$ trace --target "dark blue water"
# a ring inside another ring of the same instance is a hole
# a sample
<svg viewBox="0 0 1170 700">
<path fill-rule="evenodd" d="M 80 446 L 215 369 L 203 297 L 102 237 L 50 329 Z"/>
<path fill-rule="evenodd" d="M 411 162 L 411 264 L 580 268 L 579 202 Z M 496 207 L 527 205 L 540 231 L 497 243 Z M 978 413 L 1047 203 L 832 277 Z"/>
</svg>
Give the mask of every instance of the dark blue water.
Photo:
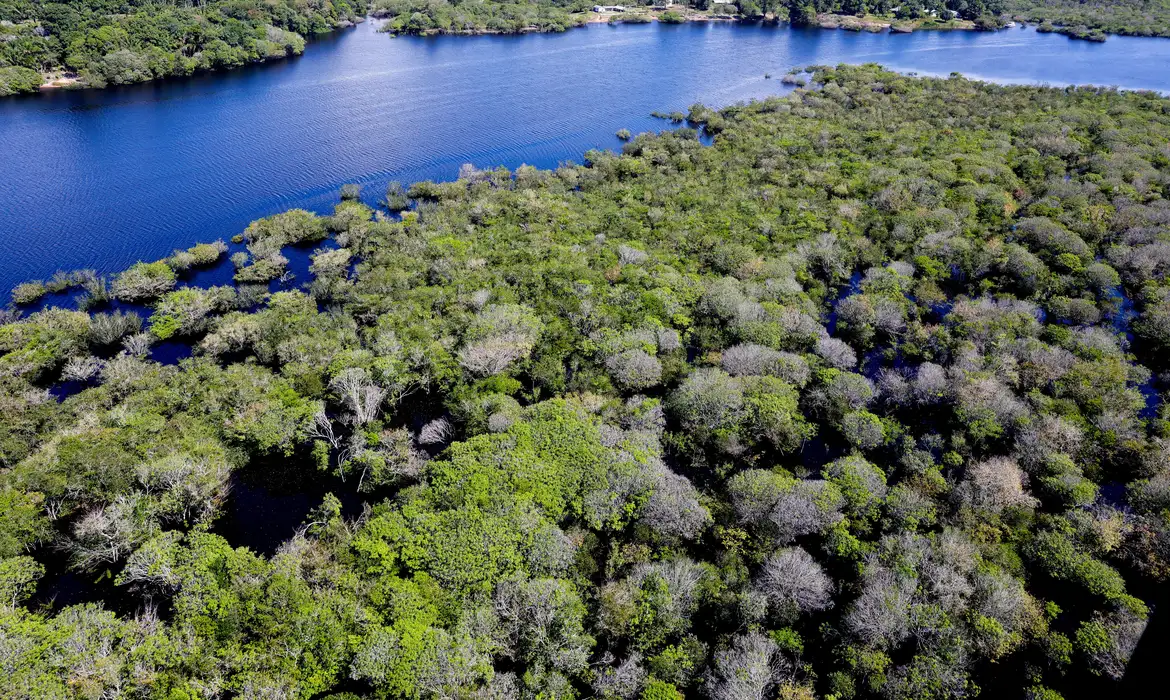
<svg viewBox="0 0 1170 700">
<path fill-rule="evenodd" d="M 231 237 L 253 219 L 292 207 L 327 210 L 343 182 L 362 182 L 367 200 L 377 200 L 388 180 L 452 179 L 461 163 L 554 166 L 594 147 L 619 148 L 614 131 L 663 128 L 649 113 L 682 109 L 699 100 L 715 106 L 786 91 L 778 79 L 791 67 L 818 63 L 879 62 L 893 69 L 943 75 L 952 71 L 1003 82 L 1089 83 L 1170 91 L 1170 40 L 1112 37 L 1103 45 L 1020 29 L 996 33 L 938 32 L 892 35 L 718 24 L 676 26 L 595 26 L 558 35 L 495 37 L 390 38 L 366 24 L 311 44 L 302 58 L 229 73 L 107 91 L 66 92 L 0 101 L 0 295 L 20 280 L 49 277 L 56 269 L 118 270 L 140 259 L 156 259 L 195 242 Z"/>
</svg>

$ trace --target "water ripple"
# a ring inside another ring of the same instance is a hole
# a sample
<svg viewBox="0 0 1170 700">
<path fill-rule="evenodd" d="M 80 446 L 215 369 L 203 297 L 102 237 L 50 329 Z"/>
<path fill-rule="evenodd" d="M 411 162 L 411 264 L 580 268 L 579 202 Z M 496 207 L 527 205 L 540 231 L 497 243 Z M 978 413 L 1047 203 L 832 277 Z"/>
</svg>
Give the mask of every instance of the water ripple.
<svg viewBox="0 0 1170 700">
<path fill-rule="evenodd" d="M 622 127 L 635 132 L 664 128 L 650 111 L 683 109 L 697 101 L 723 105 L 787 90 L 779 81 L 762 78 L 808 64 L 877 61 L 900 70 L 944 75 L 954 70 L 1003 82 L 1093 83 L 1170 91 L 1170 41 L 1114 37 L 1100 45 L 1024 30 L 998 33 L 924 32 L 898 36 L 719 24 L 715 25 L 591 27 L 562 34 L 503 37 L 389 38 L 368 24 L 312 44 L 301 58 L 161 84 L 0 100 L 0 233 L 8 253 L 0 263 L 0 292 L 25 279 L 47 277 L 57 269 L 87 267 L 111 272 L 140 259 L 155 259 L 197 241 L 232 237 L 253 219 L 295 206 L 327 211 L 343 182 L 361 182 L 372 202 L 389 180 L 451 179 L 461 164 L 553 167 L 592 148 L 621 148 L 613 132 Z"/>
</svg>

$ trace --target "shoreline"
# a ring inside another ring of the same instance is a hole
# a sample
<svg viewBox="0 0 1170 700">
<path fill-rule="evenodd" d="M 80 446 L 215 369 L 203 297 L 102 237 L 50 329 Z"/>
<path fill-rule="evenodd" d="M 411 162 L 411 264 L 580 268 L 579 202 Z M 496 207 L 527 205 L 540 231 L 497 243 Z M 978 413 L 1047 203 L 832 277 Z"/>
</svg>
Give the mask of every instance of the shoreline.
<svg viewBox="0 0 1170 700">
<path fill-rule="evenodd" d="M 753 98 L 744 105 L 725 105 L 718 107 L 704 107 L 706 115 L 694 118 L 689 114 L 652 112 L 651 117 L 664 123 L 662 128 L 645 132 L 656 135 L 684 128 L 696 130 L 701 136 L 710 116 L 723 116 L 724 111 L 745 108 L 770 100 L 790 100 L 805 92 L 819 90 L 820 83 L 786 83 L 785 77 L 810 73 L 809 68 L 833 68 L 825 64 L 803 68 L 795 68 L 775 81 L 792 86 L 790 91 L 761 98 Z M 1065 92 L 1068 88 L 1029 82 L 1003 82 L 975 75 L 958 74 L 959 78 L 978 84 L 1047 91 Z M 1163 98 L 1170 98 L 1170 92 L 1162 93 L 1155 90 L 1123 88 L 1089 83 L 1073 85 L 1076 90 L 1101 91 L 1137 94 L 1151 92 Z M 878 64 L 880 70 L 917 81 L 948 81 L 948 74 L 925 72 L 903 72 Z M 57 296 L 71 297 L 76 288 L 70 287 L 62 291 L 46 291 L 36 301 L 26 304 L 17 303 L 16 308 L 37 310 L 45 301 Z M 229 256 L 225 255 L 212 264 L 192 267 L 175 271 L 180 278 L 220 267 L 230 265 Z M 449 179 L 419 179 L 403 183 L 407 191 L 417 185 L 449 186 L 457 183 L 463 178 L 461 174 Z M 231 237 L 225 235 L 216 240 L 226 241 L 232 246 L 231 251 L 239 251 L 244 239 L 239 236 Z M 523 164 L 514 169 L 498 163 L 484 168 L 479 172 L 493 172 L 501 168 L 507 170 L 512 177 Z M 720 132 L 706 132 L 705 137 L 710 141 L 702 144 L 704 148 L 712 148 Z M 415 207 L 395 212 L 386 211 L 388 216 L 401 216 L 418 212 Z M 116 276 L 133 265 L 106 271 L 99 271 L 99 275 Z M 214 241 L 195 239 L 191 246 L 213 245 Z M 379 211 L 380 203 L 361 199 L 363 204 Z M 42 279 L 28 278 L 16 285 L 28 283 L 40 284 Z M 266 218 L 286 212 L 291 209 L 282 209 L 259 218 Z M 323 217 L 329 214 L 310 209 L 314 215 Z M 370 182 L 364 182 L 359 178 L 355 183 L 364 188 Z M 11 299 L 12 289 L 0 289 L 0 294 L 7 293 Z M 165 262 L 169 255 L 150 262 Z M 610 152 L 617 156 L 623 155 L 619 149 Z M 584 163 L 586 153 L 578 153 Z M 286 247 L 294 248 L 301 244 L 290 244 Z M 334 188 L 344 187 L 344 182 Z M 203 289 L 209 287 L 191 285 Z"/>
<path fill-rule="evenodd" d="M 578 22 L 558 30 L 528 26 L 516 31 L 468 29 L 452 30 L 433 29 L 420 32 L 401 32 L 385 29 L 391 18 L 371 14 L 343 24 L 319 35 L 330 35 L 369 21 L 382 23 L 374 30 L 392 36 L 498 36 L 532 34 L 556 34 L 591 25 L 606 24 L 682 24 L 712 22 L 773 25 L 797 29 L 790 22 L 768 15 L 756 18 L 746 18 L 734 15 L 692 11 L 684 14 L 670 9 L 647 9 L 643 12 L 583 12 Z M 928 18 L 905 20 L 869 15 L 860 17 L 819 12 L 816 16 L 816 23 L 804 28 L 820 30 L 838 30 L 875 33 L 906 34 L 918 31 L 981 31 L 992 32 L 1029 25 L 1025 20 L 1015 19 L 1002 28 L 980 28 L 974 21 L 957 19 L 939 20 Z M 42 82 L 32 94 L 45 93 L 61 90 L 104 89 L 109 86 L 95 86 L 87 84 L 74 72 L 63 70 L 41 72 Z M 280 57 L 268 58 L 233 68 L 196 71 L 201 74 L 226 72 L 251 65 L 260 65 L 296 57 L 299 53 Z M 1073 34 L 1070 27 L 1056 26 L 1042 31 L 1062 34 L 1070 39 L 1095 42 L 1099 40 Z M 677 21 L 663 21 L 662 16 L 672 11 L 681 18 Z M 142 84 L 189 76 L 164 76 L 146 81 Z M 1163 38 L 1155 36 L 1138 38 Z"/>
<path fill-rule="evenodd" d="M 83 82 L 78 73 L 62 68 L 49 71 L 41 71 L 42 82 L 34 92 L 16 94 L 37 94 L 62 90 L 107 89 L 110 85 L 96 86 Z M 185 78 L 197 75 L 230 72 L 241 68 L 275 62 L 297 57 L 303 54 L 303 50 L 298 53 L 288 53 L 283 56 L 268 57 L 229 68 L 213 68 L 195 71 L 188 75 L 169 75 L 138 82 L 115 85 L 114 87 L 160 82 L 175 78 Z M 369 15 L 351 20 L 344 20 L 331 30 L 309 35 L 313 37 L 330 35 L 352 28 L 369 20 Z M 306 39 L 306 48 L 311 40 Z"/>
</svg>

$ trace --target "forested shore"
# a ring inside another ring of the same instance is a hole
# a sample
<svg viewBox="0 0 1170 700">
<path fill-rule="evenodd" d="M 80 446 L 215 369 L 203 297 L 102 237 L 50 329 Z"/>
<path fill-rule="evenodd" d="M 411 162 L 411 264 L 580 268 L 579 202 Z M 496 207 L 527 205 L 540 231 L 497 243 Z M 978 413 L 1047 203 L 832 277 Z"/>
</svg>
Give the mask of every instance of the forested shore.
<svg viewBox="0 0 1170 700">
<path fill-rule="evenodd" d="M 376 207 L 348 185 L 331 216 L 295 210 L 256 221 L 230 243 L 204 243 L 110 277 L 82 271 L 19 286 L 0 326 L 0 696 L 18 698 L 558 698 L 663 699 L 1093 697 L 1115 692 L 1151 613 L 1147 595 L 1170 576 L 1170 421 L 1163 404 L 1170 333 L 1170 101 L 1153 94 L 1090 88 L 1052 89 L 901 76 L 873 66 L 817 68 L 793 94 L 720 111 L 693 106 L 687 127 L 633 137 L 619 154 L 597 151 L 554 170 L 464 167 L 457 182 L 391 185 Z M 221 522 L 234 487 L 261 474 L 294 486 L 325 478 L 331 488 L 268 553 L 241 548 Z M 199 271 L 228 263 L 234 284 L 192 285 Z M 289 277 L 290 247 L 313 251 L 308 279 Z M 55 602 L 67 577 L 84 582 L 79 601 Z"/>
<path fill-rule="evenodd" d="M 1104 41 L 1106 34 L 1170 38 L 1170 0 L 1095 0 L 1092 4 L 1075 0 L 1006 0 L 1005 10 L 1011 15 L 1038 25 L 1042 31 L 1058 31 L 1073 37 Z"/>
<path fill-rule="evenodd" d="M 1014 21 L 1035 24 L 1043 31 L 1063 33 L 1073 38 L 1104 41 L 1107 34 L 1170 37 L 1170 4 L 1163 0 L 1109 0 L 1087 3 L 1071 0 L 912 0 L 906 3 L 889 0 L 737 0 L 723 4 L 708 0 L 692 0 L 669 4 L 648 0 L 622 6 L 619 12 L 590 13 L 597 4 L 583 0 L 485 0 L 481 2 L 452 2 L 448 0 L 374 0 L 370 5 L 373 16 L 387 20 L 382 30 L 402 34 L 468 34 L 537 32 L 557 32 L 599 21 L 634 23 L 656 21 L 675 23 L 694 21 L 729 20 L 752 22 L 787 23 L 793 26 L 854 31 L 978 30 L 993 31 L 1004 28 Z"/>
<path fill-rule="evenodd" d="M 737 0 L 733 3 L 695 0 L 669 5 L 648 0 L 625 6 L 622 12 L 594 12 L 595 5 L 587 0 L 450 1 L 432 0 L 314 0 L 308 2 L 232 0 L 180 4 L 151 0 L 84 0 L 77 2 L 40 2 L 33 0 L 0 0 L 0 97 L 35 92 L 44 87 L 106 87 L 229 69 L 303 53 L 307 37 L 354 25 L 369 13 L 382 22 L 381 31 L 409 35 L 559 32 L 597 22 L 624 23 L 715 21 L 788 23 L 792 26 L 879 32 L 908 32 L 925 29 L 998 30 L 1015 20 L 1037 24 L 1040 30 L 1061 32 L 1075 38 L 1104 41 L 1107 33 L 1170 37 L 1170 5 L 1164 0 L 1118 0 L 1088 4 L 1069 0 L 917 0 L 908 2 L 845 0 Z"/>
<path fill-rule="evenodd" d="M 202 71 L 225 70 L 302 53 L 306 37 L 331 31 L 363 20 L 366 11 L 365 0 L 215 0 L 182 4 L 157 0 L 84 0 L 68 2 L 41 2 L 34 0 L 0 0 L 0 96 L 37 91 L 46 80 L 64 86 L 105 87 L 187 75 Z"/>
</svg>

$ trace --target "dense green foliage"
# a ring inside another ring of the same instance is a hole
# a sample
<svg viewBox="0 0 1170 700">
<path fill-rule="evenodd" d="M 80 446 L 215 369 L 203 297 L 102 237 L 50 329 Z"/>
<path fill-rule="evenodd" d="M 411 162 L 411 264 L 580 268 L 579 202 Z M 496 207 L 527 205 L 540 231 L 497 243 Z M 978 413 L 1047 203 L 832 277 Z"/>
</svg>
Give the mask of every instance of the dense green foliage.
<svg viewBox="0 0 1170 700">
<path fill-rule="evenodd" d="M 1170 37 L 1170 4 L 1164 0 L 987 0 L 911 0 L 905 3 L 886 0 L 787 0 L 786 7 L 789 20 L 796 26 L 814 26 L 818 24 L 817 14 L 853 15 L 862 16 L 871 15 L 898 20 L 936 19 L 951 17 L 974 21 L 976 29 L 999 29 L 1011 18 L 1040 25 L 1040 31 L 1057 31 L 1076 38 L 1104 41 L 1107 33 L 1128 35 Z M 767 0 L 739 0 L 738 4 L 745 15 L 752 16 L 770 11 Z"/>
<path fill-rule="evenodd" d="M 6 697 L 314 698 L 557 698 L 891 698 L 1044 697 L 1105 687 L 1123 674 L 1149 614 L 1140 592 L 1170 575 L 1170 422 L 1144 409 L 1170 345 L 1170 101 L 1151 94 L 993 86 L 963 79 L 912 79 L 867 66 L 816 70 L 808 90 L 718 112 L 694 106 L 689 117 L 717 137 L 705 147 L 690 128 L 632 138 L 621 154 L 589 152 L 587 166 L 462 171 L 458 182 L 391 186 L 387 199 L 401 219 L 367 208 L 351 188 L 330 217 L 296 210 L 253 223 L 241 237 L 237 287 L 191 288 L 187 270 L 219 260 L 227 246 L 200 246 L 127 270 L 109 283 L 86 273 L 26 288 L 22 300 L 33 305 L 51 288 L 83 287 L 83 311 L 49 308 L 4 316 L 0 337 L 0 667 Z M 322 469 L 371 507 L 350 513 L 330 494 L 270 557 L 232 546 L 215 523 L 238 476 L 277 468 L 294 481 Z M 106 602 L 53 607 L 36 584 L 57 562 L 58 551 L 85 580 L 105 581 Z M 288 266 L 282 247 L 323 240 L 304 288 L 268 291 Z M 153 342 L 178 337 L 195 344 L 196 355 L 171 366 L 149 359 Z M 58 402 L 46 390 L 62 380 L 81 388 Z"/>
<path fill-rule="evenodd" d="M 100 86 L 141 82 L 157 78 L 188 75 L 197 71 L 235 68 L 250 63 L 302 53 L 307 35 L 329 31 L 361 19 L 365 12 L 365 0 L 215 0 L 208 2 L 178 4 L 153 0 L 78 0 L 67 2 L 42 2 L 38 0 L 0 0 L 0 95 L 31 91 L 40 85 L 39 79 L 33 84 L 33 74 L 72 70 L 83 85 Z"/>
<path fill-rule="evenodd" d="M 153 0 L 81 0 L 70 2 L 42 2 L 38 0 L 0 0 L 0 97 L 36 91 L 47 77 L 65 78 L 66 84 L 97 87 L 134 83 L 210 70 L 221 70 L 302 53 L 306 36 L 350 25 L 369 13 L 385 21 L 382 30 L 402 34 L 556 32 L 584 25 L 594 4 L 586 0 L 373 0 L 214 0 L 210 2 L 177 4 Z M 1170 36 L 1170 6 L 1163 0 L 1122 0 L 1088 3 L 1065 0 L 908 0 L 736 0 L 735 4 L 715 5 L 706 0 L 690 0 L 656 16 L 661 22 L 676 23 L 709 11 L 753 20 L 764 18 L 805 26 L 818 25 L 818 14 L 872 16 L 915 22 L 904 26 L 942 26 L 937 20 L 953 17 L 974 21 L 977 29 L 1001 28 L 1009 15 L 1040 24 L 1043 31 L 1059 31 L 1075 37 L 1104 41 L 1106 32 L 1150 36 Z M 629 5 L 629 12 L 610 16 L 610 21 L 647 22 L 654 17 L 640 10 L 655 4 L 650 0 Z M 843 25 L 860 30 L 862 24 Z"/>
<path fill-rule="evenodd" d="M 509 0 L 502 2 L 487 0 L 471 2 L 449 2 L 445 0 L 374 0 L 371 4 L 371 12 L 374 16 L 387 19 L 383 30 L 402 34 L 441 33 L 514 33 L 525 31 L 559 32 L 584 24 L 586 17 L 584 11 L 590 9 L 595 3 L 584 0 Z"/>
<path fill-rule="evenodd" d="M 733 4 L 715 5 L 707 0 L 690 0 L 656 16 L 660 22 L 675 23 L 685 21 L 689 13 L 715 11 L 751 20 L 766 19 L 789 22 L 796 26 L 840 26 L 860 30 L 865 24 L 838 24 L 832 17 L 882 18 L 907 27 L 948 27 L 947 19 L 956 18 L 973 22 L 961 26 L 990 30 L 1002 28 L 1010 17 L 1041 25 L 1041 31 L 1057 31 L 1076 38 L 1104 41 L 1106 33 L 1170 37 L 1170 5 L 1163 0 L 1114 0 L 1106 2 L 1081 2 L 1077 0 L 838 0 L 736 0 Z M 374 0 L 370 9 L 375 16 L 387 19 L 384 31 L 408 34 L 441 33 L 513 33 L 527 31 L 561 31 L 583 24 L 593 3 L 586 0 L 458 1 L 440 0 Z M 639 8 L 662 5 L 649 0 L 627 4 L 627 12 L 610 16 L 611 21 L 639 22 L 652 19 Z M 874 31 L 886 25 L 872 24 Z"/>
<path fill-rule="evenodd" d="M 912 0 L 905 2 L 886 0 L 788 0 L 787 6 L 791 22 L 799 26 L 815 24 L 816 14 L 823 13 L 842 15 L 872 15 L 902 19 L 941 18 L 952 15 L 969 20 L 998 15 L 1004 8 L 1003 0 Z"/>
<path fill-rule="evenodd" d="M 1035 23 L 1040 23 L 1044 30 L 1058 30 L 1076 37 L 1104 40 L 1104 33 L 1127 35 L 1170 37 L 1170 3 L 1165 0 L 1096 0 L 1090 3 L 1077 0 L 1006 0 L 1006 6 L 1009 13 Z"/>
</svg>

